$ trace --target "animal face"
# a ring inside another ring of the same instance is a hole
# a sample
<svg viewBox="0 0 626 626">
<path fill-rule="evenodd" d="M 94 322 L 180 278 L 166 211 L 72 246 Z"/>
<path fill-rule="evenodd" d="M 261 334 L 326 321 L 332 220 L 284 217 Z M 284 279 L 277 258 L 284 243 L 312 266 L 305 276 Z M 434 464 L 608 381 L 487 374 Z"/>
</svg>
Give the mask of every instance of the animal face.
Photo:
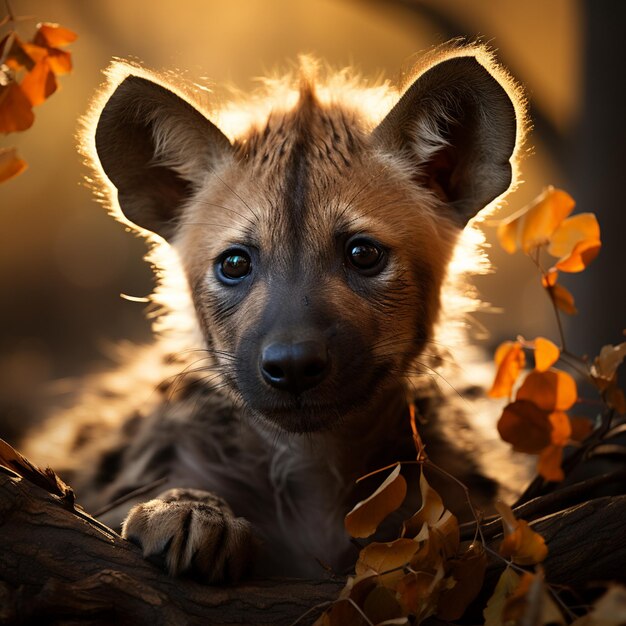
<svg viewBox="0 0 626 626">
<path fill-rule="evenodd" d="M 257 416 L 292 432 L 317 431 L 356 417 L 391 390 L 399 390 L 412 365 L 430 339 L 440 309 L 440 290 L 459 231 L 469 218 L 509 187 L 516 134 L 515 110 L 507 91 L 473 55 L 456 55 L 422 72 L 382 120 L 374 120 L 356 105 L 318 96 L 315 80 L 301 75 L 298 101 L 290 109 L 277 102 L 269 117 L 230 140 L 193 106 L 168 89 L 143 77 L 128 76 L 116 87 L 101 111 L 96 130 L 96 148 L 103 170 L 116 188 L 120 208 L 127 220 L 168 240 L 177 251 L 185 270 L 206 344 L 218 365 L 225 385 Z"/>
</svg>

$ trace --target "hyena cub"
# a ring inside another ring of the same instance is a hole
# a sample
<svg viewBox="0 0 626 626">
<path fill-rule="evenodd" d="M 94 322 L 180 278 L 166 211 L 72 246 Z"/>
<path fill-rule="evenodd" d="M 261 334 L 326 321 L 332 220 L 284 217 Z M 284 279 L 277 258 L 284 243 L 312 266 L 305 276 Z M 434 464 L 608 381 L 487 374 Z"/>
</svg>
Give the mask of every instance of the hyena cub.
<svg viewBox="0 0 626 626">
<path fill-rule="evenodd" d="M 68 476 L 84 506 L 92 511 L 112 504 L 102 518 L 142 547 L 146 556 L 158 556 L 171 573 L 193 573 L 210 582 L 238 579 L 252 562 L 258 575 L 320 575 L 320 561 L 340 572 L 354 562 L 355 552 L 343 528 L 343 515 L 380 480 L 378 476 L 355 487 L 355 479 L 388 463 L 414 458 L 406 400 L 417 404 L 430 457 L 465 482 L 484 506 L 494 497 L 495 486 L 474 461 L 477 445 L 458 407 L 431 381 L 442 289 L 459 234 L 471 217 L 510 188 L 521 108 L 510 83 L 481 48 L 463 48 L 444 53 L 417 72 L 404 91 L 360 85 L 344 73 L 319 79 L 313 63 L 306 60 L 294 80 L 267 81 L 268 100 L 257 100 L 244 128 L 233 107 L 206 114 L 170 85 L 137 68 L 117 64 L 93 122 L 93 163 L 108 186 L 115 216 L 152 240 L 161 281 L 155 301 L 168 304 L 157 345 L 136 351 L 121 371 L 97 378 L 72 416 L 61 416 L 40 440 L 70 458 L 75 472 Z M 430 477 L 443 492 L 451 484 Z M 64 448 L 55 443 L 64 431 L 68 442 Z"/>
</svg>

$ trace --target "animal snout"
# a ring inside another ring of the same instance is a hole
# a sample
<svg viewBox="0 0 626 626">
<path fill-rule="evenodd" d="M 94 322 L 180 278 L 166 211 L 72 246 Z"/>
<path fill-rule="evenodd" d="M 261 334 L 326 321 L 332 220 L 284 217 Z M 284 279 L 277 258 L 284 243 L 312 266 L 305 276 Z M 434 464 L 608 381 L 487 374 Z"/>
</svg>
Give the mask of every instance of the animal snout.
<svg viewBox="0 0 626 626">
<path fill-rule="evenodd" d="M 321 340 L 308 340 L 297 342 L 273 342 L 263 348 L 260 363 L 260 367 L 263 378 L 272 387 L 298 394 L 319 384 L 325 377 L 329 369 L 330 361 L 326 342 Z"/>
</svg>

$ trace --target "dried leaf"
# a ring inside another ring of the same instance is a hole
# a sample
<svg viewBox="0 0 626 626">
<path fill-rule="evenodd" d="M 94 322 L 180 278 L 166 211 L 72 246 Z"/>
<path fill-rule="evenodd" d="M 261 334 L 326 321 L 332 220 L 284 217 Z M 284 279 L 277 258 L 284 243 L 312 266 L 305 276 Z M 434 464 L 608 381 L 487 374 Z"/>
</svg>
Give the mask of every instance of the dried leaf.
<svg viewBox="0 0 626 626">
<path fill-rule="evenodd" d="M 554 369 L 544 372 L 534 371 L 528 374 L 516 395 L 516 400 L 529 400 L 545 411 L 563 411 L 568 409 L 577 401 L 577 387 L 573 378 L 568 373 Z"/>
<path fill-rule="evenodd" d="M 496 351 L 495 356 L 495 362 L 498 367 L 495 379 L 492 387 L 487 394 L 491 397 L 510 397 L 514 385 L 518 377 L 520 372 L 525 367 L 525 355 L 520 342 L 506 341 L 501 344 Z"/>
<path fill-rule="evenodd" d="M 404 522 L 401 535 L 403 537 L 415 537 L 421 530 L 424 524 L 433 526 L 439 521 L 445 510 L 443 502 L 440 496 L 428 483 L 422 469 L 420 476 L 421 505 L 417 512 L 408 520 Z"/>
<path fill-rule="evenodd" d="M 33 42 L 38 45 L 43 45 L 49 47 L 61 47 L 69 44 L 77 39 L 77 34 L 74 32 L 55 23 L 39 23 L 37 26 L 37 31 Z"/>
<path fill-rule="evenodd" d="M 558 482 L 563 481 L 565 477 L 561 467 L 563 456 L 563 447 L 559 445 L 550 445 L 540 452 L 537 470 L 540 475 L 547 481 Z"/>
<path fill-rule="evenodd" d="M 31 127 L 34 121 L 34 117 L 31 104 L 27 96 L 25 95 L 20 86 L 15 83 L 10 83 L 7 85 L 0 86 L 0 133 L 6 133 L 26 130 Z"/>
<path fill-rule="evenodd" d="M 53 93 L 57 90 L 58 86 L 56 78 L 49 65 L 47 57 L 36 63 L 31 71 L 26 74 L 21 84 L 21 87 L 24 93 L 29 100 L 32 106 L 41 104 Z"/>
<path fill-rule="evenodd" d="M 516 451 L 532 454 L 537 454 L 551 443 L 552 424 L 549 419 L 549 413 L 544 411 L 528 400 L 518 400 L 504 407 L 502 415 L 497 425 L 498 432 L 504 441 L 511 444 Z"/>
<path fill-rule="evenodd" d="M 564 219 L 570 214 L 575 205 L 574 200 L 566 192 L 550 186 L 530 204 L 500 223 L 498 230 L 498 235 L 501 245 L 507 252 L 512 253 L 519 247 L 526 253 L 538 246 L 546 244 Z"/>
<path fill-rule="evenodd" d="M 404 612 L 395 596 L 395 592 L 383 586 L 376 586 L 368 595 L 363 604 L 363 610 L 369 619 L 374 624 L 378 624 L 401 618 Z"/>
<path fill-rule="evenodd" d="M 551 341 L 542 337 L 538 337 L 533 342 L 535 353 L 534 351 L 535 361 L 535 369 L 542 372 L 547 370 L 560 358 L 560 349 Z"/>
<path fill-rule="evenodd" d="M 18 156 L 16 148 L 0 148 L 0 183 L 19 175 L 27 168 L 27 163 Z"/>
<path fill-rule="evenodd" d="M 404 478 L 400 473 L 400 464 L 398 463 L 395 468 L 381 485 L 371 496 L 357 504 L 345 517 L 345 528 L 350 535 L 356 538 L 365 538 L 370 536 L 374 533 L 381 522 L 391 513 L 400 507 L 406 495 L 407 486 Z"/>
<path fill-rule="evenodd" d="M 500 577 L 492 595 L 487 604 L 483 612 L 483 616 L 485 619 L 484 626 L 503 626 L 502 614 L 507 599 L 519 585 L 520 581 L 520 577 L 508 566 L 503 572 Z"/>
<path fill-rule="evenodd" d="M 420 571 L 407 573 L 399 583 L 397 587 L 397 596 L 406 613 L 414 615 L 418 624 L 428 617 L 434 615 L 437 609 L 439 594 L 445 585 L 444 572 L 442 566 L 434 573 Z"/>
<path fill-rule="evenodd" d="M 483 545 L 477 542 L 471 544 L 459 558 L 453 559 L 449 562 L 448 576 L 452 577 L 455 582 L 454 587 L 444 590 L 439 597 L 436 614 L 439 619 L 446 621 L 453 621 L 461 618 L 468 606 L 476 597 L 481 590 L 487 565 L 487 559 Z"/>
<path fill-rule="evenodd" d="M 505 558 L 511 558 L 513 562 L 519 565 L 531 565 L 539 563 L 546 558 L 548 550 L 543 537 L 531 529 L 526 521 L 516 519 L 510 507 L 502 502 L 497 502 L 495 506 L 502 518 L 504 537 L 498 552 Z"/>
<path fill-rule="evenodd" d="M 401 538 L 392 542 L 384 543 L 373 542 L 361 550 L 355 569 L 357 575 L 365 574 L 371 571 L 380 574 L 380 583 L 391 588 L 404 576 L 402 567 L 408 564 L 421 545 L 412 539 Z"/>
<path fill-rule="evenodd" d="M 522 578 L 517 588 L 505 601 L 502 613 L 502 623 L 528 624 L 535 626 L 543 626 L 549 624 L 565 624 L 562 614 L 548 593 L 542 572 L 535 574 L 525 573 Z"/>
<path fill-rule="evenodd" d="M 618 369 L 626 356 L 626 341 L 616 346 L 610 344 L 603 346 L 598 356 L 594 361 L 591 371 L 592 376 L 609 381 L 613 380 Z"/>
</svg>

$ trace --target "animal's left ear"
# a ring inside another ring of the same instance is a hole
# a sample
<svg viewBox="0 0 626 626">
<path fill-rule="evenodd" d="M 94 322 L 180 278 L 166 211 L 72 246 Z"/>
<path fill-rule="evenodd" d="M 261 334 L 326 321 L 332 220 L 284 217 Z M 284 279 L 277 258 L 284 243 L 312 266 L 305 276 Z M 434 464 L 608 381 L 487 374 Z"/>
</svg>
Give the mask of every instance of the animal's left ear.
<svg viewBox="0 0 626 626">
<path fill-rule="evenodd" d="M 374 139 L 382 148 L 408 160 L 415 172 L 415 180 L 431 189 L 454 210 L 463 225 L 492 200 L 507 190 L 511 183 L 512 169 L 510 161 L 516 142 L 516 110 L 505 89 L 473 55 L 453 58 L 439 63 L 418 77 L 374 131 Z"/>
</svg>

